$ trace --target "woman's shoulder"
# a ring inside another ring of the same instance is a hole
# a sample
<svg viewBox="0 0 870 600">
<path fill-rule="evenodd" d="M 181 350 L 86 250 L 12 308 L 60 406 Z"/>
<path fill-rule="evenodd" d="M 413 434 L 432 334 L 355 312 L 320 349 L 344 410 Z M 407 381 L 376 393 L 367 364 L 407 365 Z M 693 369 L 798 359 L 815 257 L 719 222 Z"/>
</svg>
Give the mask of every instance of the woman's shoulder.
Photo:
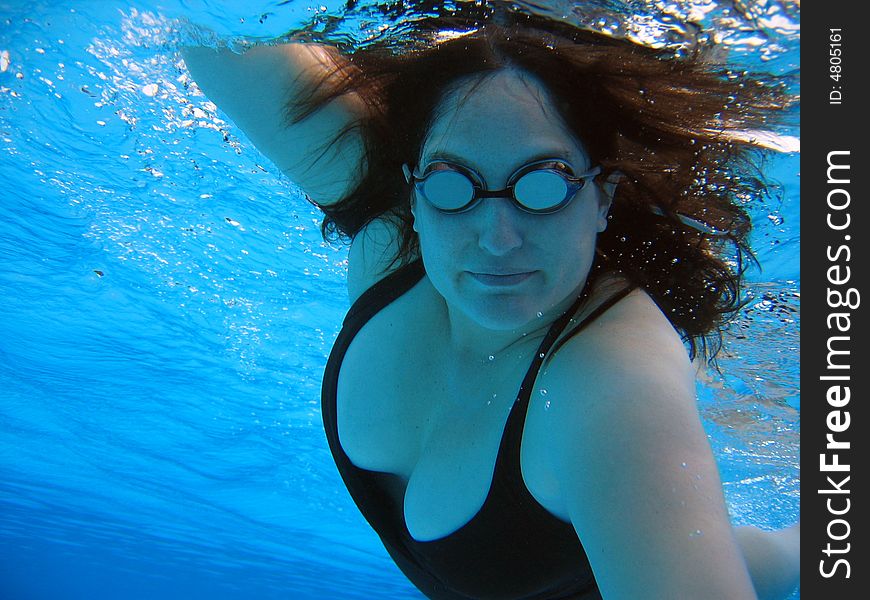
<svg viewBox="0 0 870 600">
<path fill-rule="evenodd" d="M 649 429 L 650 419 L 663 414 L 681 414 L 689 420 L 698 418 L 695 400 L 695 370 L 680 336 L 650 296 L 641 289 L 635 289 L 587 325 L 581 333 L 570 338 L 554 355 L 538 381 L 539 388 L 547 390 L 551 405 L 558 399 L 567 435 L 572 435 L 579 420 L 582 427 L 587 427 L 591 416 L 601 423 L 619 423 L 621 431 L 617 434 L 593 427 L 588 432 L 588 442 L 593 444 L 599 433 L 604 444 L 615 435 L 633 436 L 655 434 Z M 608 284 L 597 289 L 611 289 L 609 293 L 593 295 L 589 306 L 580 313 L 581 319 L 603 303 L 617 286 Z"/>
<path fill-rule="evenodd" d="M 639 290 L 628 295 L 570 340 L 556 354 L 537 384 L 548 394 L 531 409 L 529 423 L 538 443 L 539 479 L 556 481 L 550 503 L 555 513 L 569 517 L 584 545 L 605 597 L 686 597 L 747 598 L 747 575 L 733 538 L 716 465 L 697 407 L 695 391 L 695 371 L 679 336 L 647 294 Z"/>
<path fill-rule="evenodd" d="M 393 218 L 383 216 L 372 220 L 354 236 L 348 256 L 348 277 L 347 282 L 350 301 L 353 302 L 367 290 L 402 266 L 403 262 L 398 259 L 401 243 L 401 227 Z"/>
<path fill-rule="evenodd" d="M 592 319 L 584 328 L 581 335 L 574 335 L 552 358 L 553 363 L 568 362 L 573 368 L 585 364 L 594 364 L 595 369 L 618 369 L 627 361 L 639 361 L 643 364 L 668 362 L 684 366 L 688 364 L 688 355 L 680 335 L 653 299 L 643 288 L 632 286 L 629 282 L 617 277 L 606 277 L 597 283 L 589 299 L 576 315 L 575 320 L 581 322 Z"/>
<path fill-rule="evenodd" d="M 649 478 L 655 478 L 663 461 L 685 462 L 688 456 L 699 456 L 708 451 L 700 423 L 695 394 L 695 370 L 679 335 L 649 295 L 641 289 L 635 289 L 599 316 L 559 348 L 539 377 L 536 386 L 541 393 L 533 395 L 525 436 L 536 441 L 533 445 L 541 469 L 559 484 L 552 505 L 565 515 L 570 515 L 579 502 L 598 503 L 596 490 L 600 486 L 619 486 L 625 493 L 649 486 Z M 609 289 L 608 293 L 593 293 L 589 304 L 580 312 L 580 319 L 605 301 L 619 285 L 596 286 L 596 292 Z"/>
</svg>

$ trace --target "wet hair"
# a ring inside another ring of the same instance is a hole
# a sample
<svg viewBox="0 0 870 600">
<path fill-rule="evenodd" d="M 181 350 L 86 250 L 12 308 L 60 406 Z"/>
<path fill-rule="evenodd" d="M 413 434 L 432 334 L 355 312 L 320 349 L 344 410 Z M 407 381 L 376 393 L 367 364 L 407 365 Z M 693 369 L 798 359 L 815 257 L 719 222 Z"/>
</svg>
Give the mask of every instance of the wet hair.
<svg viewBox="0 0 870 600">
<path fill-rule="evenodd" d="M 365 117 L 347 127 L 332 143 L 351 132 L 360 133 L 366 150 L 357 188 L 337 203 L 324 208 L 323 236 L 351 238 L 375 217 L 387 217 L 395 223 L 402 239 L 395 262 L 408 262 L 419 253 L 410 210 L 411 189 L 402 176 L 402 163 L 416 164 L 441 102 L 463 82 L 508 68 L 531 74 L 543 87 L 569 130 L 583 142 L 593 164 L 602 165 L 599 183 L 614 175 L 620 177 L 604 233 L 599 234 L 590 285 L 605 274 L 615 274 L 647 291 L 683 337 L 691 356 L 712 359 L 720 348 L 722 325 L 741 308 L 741 277 L 752 255 L 747 243 L 751 220 L 743 206 L 766 193 L 767 186 L 754 164 L 754 151 L 747 132 L 769 129 L 787 104 L 786 93 L 762 76 L 731 72 L 707 62 L 699 51 L 683 57 L 542 17 L 515 14 L 497 23 L 445 18 L 420 19 L 398 37 L 384 39 L 350 53 L 347 61 L 287 107 L 290 120 L 300 121 L 342 94 L 355 93 L 369 108 Z"/>
</svg>

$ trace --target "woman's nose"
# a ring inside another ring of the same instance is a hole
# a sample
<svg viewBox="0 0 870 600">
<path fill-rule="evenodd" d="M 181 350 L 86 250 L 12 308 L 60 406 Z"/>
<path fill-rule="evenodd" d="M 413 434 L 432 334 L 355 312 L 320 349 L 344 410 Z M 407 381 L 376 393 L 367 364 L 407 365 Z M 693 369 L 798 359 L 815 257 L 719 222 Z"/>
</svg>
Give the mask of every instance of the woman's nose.
<svg viewBox="0 0 870 600">
<path fill-rule="evenodd" d="M 503 256 L 522 246 L 524 238 L 522 227 L 523 213 L 506 198 L 484 198 L 476 208 L 479 230 L 478 234 L 479 246 L 493 256 Z"/>
</svg>

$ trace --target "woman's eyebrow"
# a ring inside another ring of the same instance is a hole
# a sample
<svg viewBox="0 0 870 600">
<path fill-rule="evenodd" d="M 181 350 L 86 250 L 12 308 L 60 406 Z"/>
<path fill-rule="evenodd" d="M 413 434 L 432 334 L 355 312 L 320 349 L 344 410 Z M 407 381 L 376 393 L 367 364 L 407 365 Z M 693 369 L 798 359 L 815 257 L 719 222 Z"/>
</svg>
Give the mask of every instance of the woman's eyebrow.
<svg viewBox="0 0 870 600">
<path fill-rule="evenodd" d="M 465 158 L 451 152 L 442 150 L 435 150 L 424 155 L 420 162 L 421 165 L 434 161 L 441 160 L 466 166 L 470 166 L 470 161 Z"/>
<path fill-rule="evenodd" d="M 452 152 L 444 150 L 435 150 L 426 153 L 421 159 L 419 167 L 435 161 L 444 161 L 472 168 L 474 167 L 473 162 Z M 519 162 L 514 167 L 519 168 L 528 164 L 549 159 L 553 159 L 563 161 L 573 165 L 573 161 L 569 160 L 569 151 L 564 148 L 555 150 L 541 151 L 527 157 Z"/>
</svg>

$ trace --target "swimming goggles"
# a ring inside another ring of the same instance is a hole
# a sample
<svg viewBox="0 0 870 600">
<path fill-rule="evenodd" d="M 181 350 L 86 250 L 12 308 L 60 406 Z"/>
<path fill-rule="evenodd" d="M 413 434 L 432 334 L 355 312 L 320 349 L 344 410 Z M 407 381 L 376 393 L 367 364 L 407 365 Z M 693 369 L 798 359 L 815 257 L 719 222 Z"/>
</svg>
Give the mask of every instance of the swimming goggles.
<svg viewBox="0 0 870 600">
<path fill-rule="evenodd" d="M 601 172 L 601 167 L 595 167 L 579 175 L 574 175 L 570 166 L 562 160 L 546 159 L 524 165 L 509 178 L 507 188 L 500 190 L 485 190 L 482 177 L 470 168 L 440 160 L 432 161 L 423 174 L 416 170 L 412 172 L 406 163 L 402 167 L 406 181 L 414 186 L 418 194 L 438 210 L 447 213 L 460 213 L 471 209 L 483 198 L 508 198 L 521 210 L 534 214 L 550 214 L 563 209 L 587 183 Z"/>
</svg>

